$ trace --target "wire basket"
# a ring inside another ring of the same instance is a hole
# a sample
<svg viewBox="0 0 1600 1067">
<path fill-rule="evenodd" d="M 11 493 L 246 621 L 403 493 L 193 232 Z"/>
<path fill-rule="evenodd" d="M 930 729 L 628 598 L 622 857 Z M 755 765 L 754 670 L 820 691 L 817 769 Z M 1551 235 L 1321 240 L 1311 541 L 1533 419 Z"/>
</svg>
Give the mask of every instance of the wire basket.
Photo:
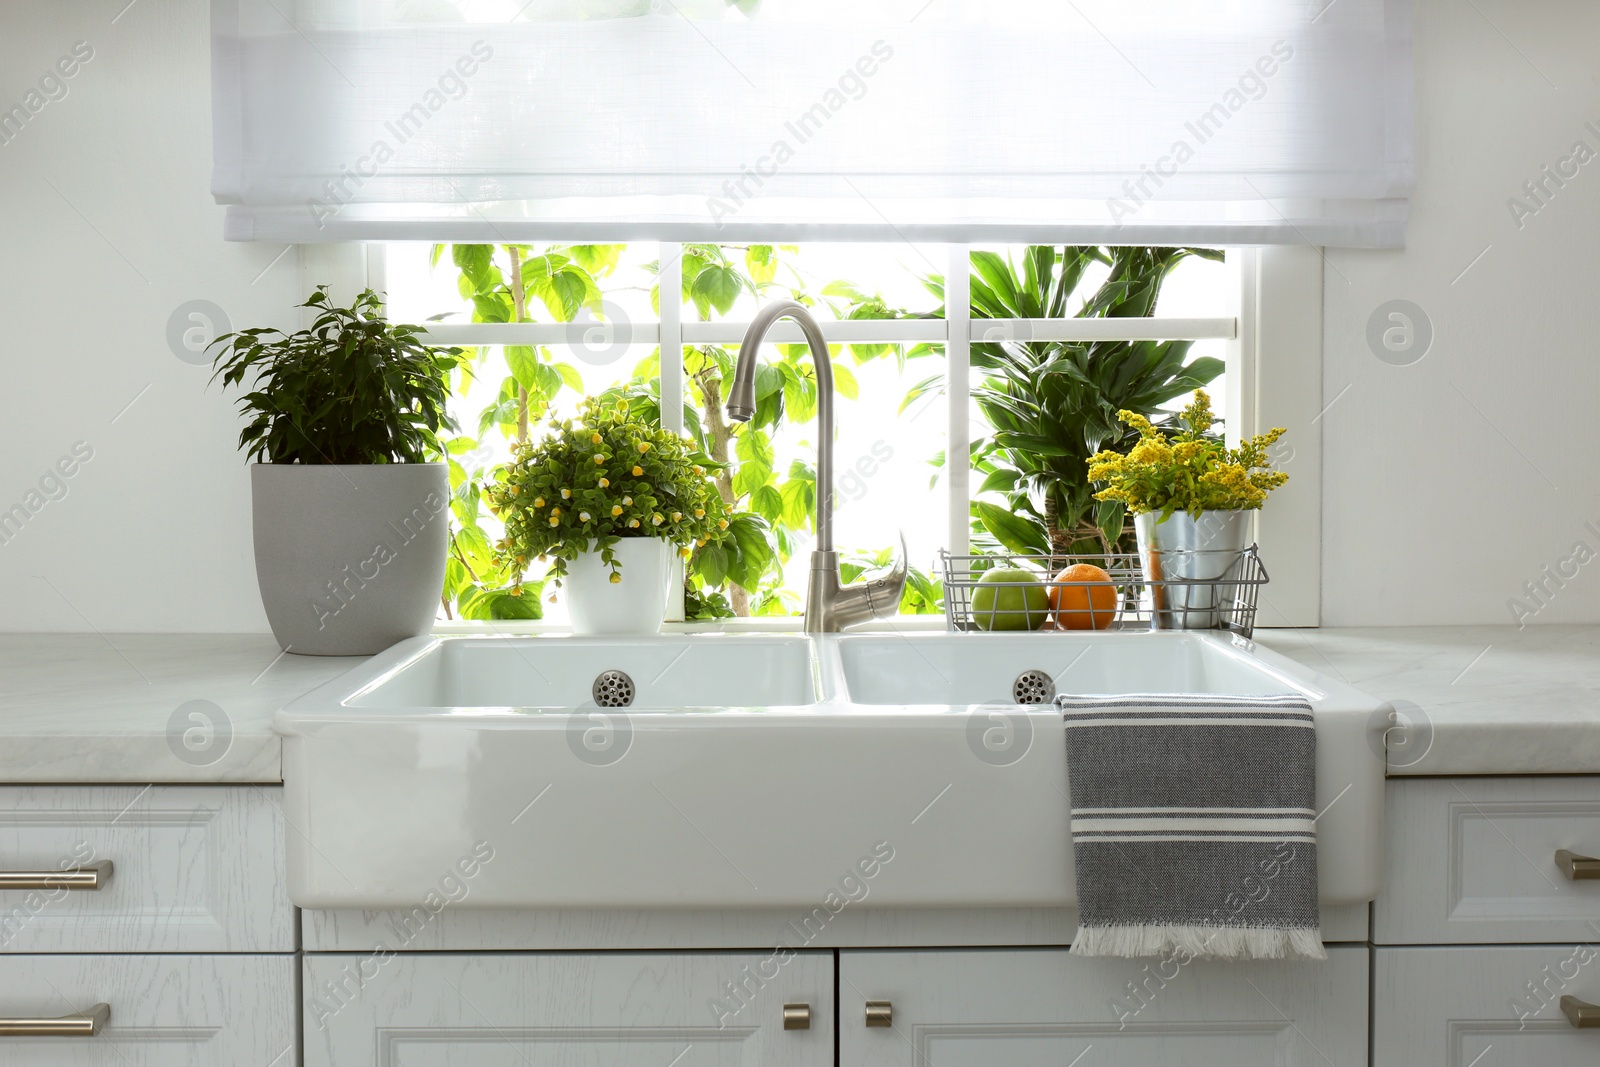
<svg viewBox="0 0 1600 1067">
<path fill-rule="evenodd" d="M 1243 550 L 1198 550 L 1183 555 L 1210 557 L 1194 569 L 1222 575 L 1213 579 L 1149 579 L 1137 552 L 1096 555 L 956 555 L 940 551 L 947 624 L 950 631 L 1063 631 L 1067 632 L 1218 629 L 1249 637 L 1253 634 L 1259 590 L 1269 579 L 1254 544 Z M 1037 576 L 1029 583 L 988 583 L 996 591 L 979 593 L 984 574 L 999 568 L 1015 568 Z M 1055 581 L 1055 576 L 1069 564 L 1090 564 L 1105 571 L 1111 581 Z M 1163 553 L 1170 570 L 1187 569 L 1170 566 L 1175 552 Z"/>
</svg>

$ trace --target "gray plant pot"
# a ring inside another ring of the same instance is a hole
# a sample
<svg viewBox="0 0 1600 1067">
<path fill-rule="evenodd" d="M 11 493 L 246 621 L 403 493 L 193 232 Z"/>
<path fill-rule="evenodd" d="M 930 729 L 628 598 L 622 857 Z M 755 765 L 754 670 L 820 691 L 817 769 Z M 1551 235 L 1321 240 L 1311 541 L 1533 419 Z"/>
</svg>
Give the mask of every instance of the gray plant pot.
<svg viewBox="0 0 1600 1067">
<path fill-rule="evenodd" d="M 401 640 L 430 632 L 443 587 L 448 532 L 449 482 L 445 464 L 427 464 L 335 465 L 259 464 L 252 467 L 253 527 L 256 568 L 262 600 L 274 635 L 283 649 L 294 654 L 331 656 L 376 654 Z"/>
</svg>

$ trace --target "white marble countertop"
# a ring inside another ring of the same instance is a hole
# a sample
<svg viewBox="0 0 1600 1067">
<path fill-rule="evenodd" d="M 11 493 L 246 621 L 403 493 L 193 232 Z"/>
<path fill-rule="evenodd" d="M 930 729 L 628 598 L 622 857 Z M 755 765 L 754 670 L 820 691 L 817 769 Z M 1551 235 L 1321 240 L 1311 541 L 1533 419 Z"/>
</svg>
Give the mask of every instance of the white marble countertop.
<svg viewBox="0 0 1600 1067">
<path fill-rule="evenodd" d="M 1259 631 L 1258 642 L 1396 706 L 1400 728 L 1390 735 L 1390 775 L 1600 773 L 1600 626 L 1492 626 Z"/>
<path fill-rule="evenodd" d="M 360 660 L 283 655 L 268 635 L 44 635 L 0 634 L 0 783 L 280 782 L 280 744 L 270 725 L 277 707 L 345 671 Z M 1395 705 L 1409 728 L 1401 754 L 1391 745 L 1391 775 L 1600 773 L 1600 626 L 1545 626 L 1528 628 L 1494 627 L 1279 630 L 1258 632 L 1259 643 Z"/>
<path fill-rule="evenodd" d="M 271 635 L 182 635 L 0 634 L 0 783 L 281 782 L 281 744 L 271 728 L 271 716 L 282 704 L 345 671 L 360 659 L 283 656 Z"/>
</svg>

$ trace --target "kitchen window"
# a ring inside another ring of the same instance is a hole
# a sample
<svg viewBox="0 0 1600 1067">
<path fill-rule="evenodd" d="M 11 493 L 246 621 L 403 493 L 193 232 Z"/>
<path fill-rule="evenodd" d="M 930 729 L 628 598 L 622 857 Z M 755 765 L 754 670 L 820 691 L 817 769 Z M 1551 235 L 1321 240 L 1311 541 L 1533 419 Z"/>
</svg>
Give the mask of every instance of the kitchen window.
<svg viewBox="0 0 1600 1067">
<path fill-rule="evenodd" d="M 488 255 L 503 282 L 512 273 L 509 248 L 390 243 L 369 259 L 374 281 L 387 290 L 391 316 L 404 321 L 429 321 L 433 338 L 472 350 L 472 371 L 459 379 L 451 407 L 461 430 L 451 443 L 456 485 L 480 484 L 520 435 L 538 436 L 542 402 L 567 415 L 582 395 L 619 387 L 650 394 L 671 429 L 692 429 L 735 461 L 731 487 L 741 509 L 763 514 L 777 558 L 757 587 L 704 589 L 715 605 L 689 598 L 690 618 L 732 612 L 736 617 L 797 615 L 802 605 L 811 514 L 814 402 L 807 396 L 809 363 L 786 331 L 764 355 L 770 381 L 787 401 L 784 418 L 749 441 L 708 405 L 759 301 L 795 295 L 812 304 L 834 349 L 839 394 L 835 517 L 843 558 L 864 569 L 882 563 L 904 533 L 912 565 L 936 583 L 938 550 L 1008 549 L 968 506 L 974 498 L 1005 507 L 1005 495 L 986 488 L 984 471 L 945 462 L 991 432 L 970 394 L 985 376 L 978 368 L 946 377 L 985 345 L 1083 341 L 1186 341 L 1188 360 L 1229 367 L 1205 386 L 1222 414 L 1244 411 L 1238 317 L 1241 262 L 1254 259 L 1254 250 L 1233 250 L 1227 262 L 1187 256 L 1167 276 L 1153 317 L 1126 320 L 1074 317 L 1111 271 L 1106 264 L 1091 265 L 1059 318 L 972 318 L 970 299 L 943 304 L 937 286 L 975 255 L 1014 268 L 1021 282 L 1026 246 L 877 244 L 719 245 L 638 242 L 607 246 L 533 245 L 520 249 L 517 269 L 529 294 L 521 309 L 468 295 Z M 485 509 L 472 521 L 462 501 L 452 565 L 458 595 L 449 614 L 475 616 L 491 614 L 488 602 L 470 603 L 498 526 Z M 658 315 L 653 294 L 658 279 L 685 294 L 677 315 Z M 906 611 L 937 613 L 937 587 L 905 603 Z M 561 608 L 545 602 L 541 615 L 556 619 Z M 536 565 L 528 595 L 540 593 Z M 521 317 L 522 323 L 472 320 Z M 1164 406 L 1182 407 L 1186 391 Z"/>
</svg>

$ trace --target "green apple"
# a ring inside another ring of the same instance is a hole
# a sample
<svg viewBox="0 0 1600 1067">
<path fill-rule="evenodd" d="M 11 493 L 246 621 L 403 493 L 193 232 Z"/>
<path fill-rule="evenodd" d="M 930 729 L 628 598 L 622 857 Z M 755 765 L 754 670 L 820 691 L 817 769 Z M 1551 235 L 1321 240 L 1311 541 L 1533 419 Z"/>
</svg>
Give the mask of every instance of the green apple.
<svg viewBox="0 0 1600 1067">
<path fill-rule="evenodd" d="M 1047 587 L 1028 571 L 1012 568 L 1002 568 L 986 572 L 972 594 L 972 613 L 974 625 L 981 630 L 1028 630 L 1040 628 L 1049 616 Z"/>
</svg>

